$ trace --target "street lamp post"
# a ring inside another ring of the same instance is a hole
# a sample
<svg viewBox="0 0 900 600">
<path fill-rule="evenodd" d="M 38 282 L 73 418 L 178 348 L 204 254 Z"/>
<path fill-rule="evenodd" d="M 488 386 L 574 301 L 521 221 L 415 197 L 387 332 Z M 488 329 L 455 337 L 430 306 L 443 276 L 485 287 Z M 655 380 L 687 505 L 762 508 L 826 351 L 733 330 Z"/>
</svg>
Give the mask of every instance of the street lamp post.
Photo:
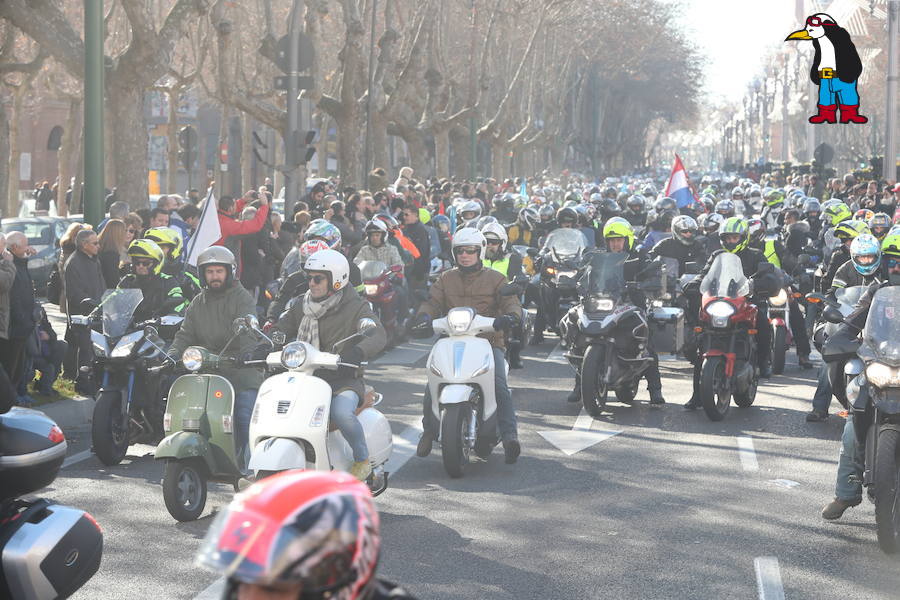
<svg viewBox="0 0 900 600">
<path fill-rule="evenodd" d="M 103 123 L 104 103 L 103 0 L 84 0 L 85 58 L 84 117 L 84 187 L 83 191 L 84 203 L 83 210 L 86 223 L 98 225 L 104 216 L 105 189 L 104 180 L 104 146 Z M 72 202 L 78 202 L 74 197 Z"/>
<path fill-rule="evenodd" d="M 897 117 L 898 107 L 898 77 L 900 77 L 900 69 L 898 65 L 900 49 L 900 0 L 888 0 L 888 63 L 885 136 L 885 153 L 883 163 L 883 178 L 888 181 L 893 181 L 897 178 L 896 171 L 896 158 L 898 142 L 898 121 Z"/>
<path fill-rule="evenodd" d="M 785 52 L 782 54 L 783 62 L 782 102 L 782 123 L 781 146 L 781 160 L 785 162 L 789 161 L 789 138 L 790 132 L 788 118 L 788 103 L 789 85 L 788 74 L 789 54 Z"/>
<path fill-rule="evenodd" d="M 375 55 L 375 34 L 377 10 L 377 0 L 372 0 L 371 29 L 369 51 L 368 78 L 366 104 L 366 123 L 364 153 L 364 159 L 362 167 L 362 174 L 361 185 L 365 187 L 369 170 L 369 166 L 371 149 L 371 128 L 372 98 L 374 83 Z"/>
</svg>

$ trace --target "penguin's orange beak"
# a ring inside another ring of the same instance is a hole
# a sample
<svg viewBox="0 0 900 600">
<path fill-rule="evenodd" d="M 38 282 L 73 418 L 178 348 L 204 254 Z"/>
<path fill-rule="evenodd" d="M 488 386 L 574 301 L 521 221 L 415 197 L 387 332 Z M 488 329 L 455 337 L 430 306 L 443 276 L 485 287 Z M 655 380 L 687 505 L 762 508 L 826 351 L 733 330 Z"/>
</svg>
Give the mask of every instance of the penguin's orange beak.
<svg viewBox="0 0 900 600">
<path fill-rule="evenodd" d="M 790 34 L 784 41 L 795 40 L 811 40 L 813 39 L 809 34 L 806 29 L 801 29 Z"/>
</svg>

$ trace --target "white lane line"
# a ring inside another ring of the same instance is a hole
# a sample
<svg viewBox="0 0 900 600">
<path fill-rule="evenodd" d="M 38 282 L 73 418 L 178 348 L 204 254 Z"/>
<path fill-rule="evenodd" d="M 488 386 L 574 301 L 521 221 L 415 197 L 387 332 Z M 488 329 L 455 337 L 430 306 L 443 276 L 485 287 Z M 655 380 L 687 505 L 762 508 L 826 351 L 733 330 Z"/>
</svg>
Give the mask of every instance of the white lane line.
<svg viewBox="0 0 900 600">
<path fill-rule="evenodd" d="M 74 454 L 66 458 L 63 463 L 62 468 L 65 468 L 90 458 L 93 454 L 90 450 L 86 450 L 81 452 Z"/>
<path fill-rule="evenodd" d="M 740 460 L 744 471 L 758 471 L 758 464 L 752 437 L 746 436 L 737 436 L 737 442 Z"/>
<path fill-rule="evenodd" d="M 409 426 L 400 435 L 393 435 L 393 449 L 391 457 L 385 466 L 385 471 L 392 475 L 396 474 L 415 453 L 419 437 L 422 431 L 421 427 L 415 426 Z"/>
<path fill-rule="evenodd" d="M 560 342 L 550 353 L 544 361 L 561 364 L 569 364 L 568 360 L 564 357 L 565 350 Z"/>
<path fill-rule="evenodd" d="M 215 581 L 212 584 L 195 596 L 193 600 L 217 600 L 222 597 L 226 581 L 224 578 L 220 578 Z"/>
<path fill-rule="evenodd" d="M 785 596 L 782 583 L 779 565 L 777 558 L 773 557 L 757 557 L 754 561 L 757 583 L 759 600 L 784 600 Z"/>
</svg>

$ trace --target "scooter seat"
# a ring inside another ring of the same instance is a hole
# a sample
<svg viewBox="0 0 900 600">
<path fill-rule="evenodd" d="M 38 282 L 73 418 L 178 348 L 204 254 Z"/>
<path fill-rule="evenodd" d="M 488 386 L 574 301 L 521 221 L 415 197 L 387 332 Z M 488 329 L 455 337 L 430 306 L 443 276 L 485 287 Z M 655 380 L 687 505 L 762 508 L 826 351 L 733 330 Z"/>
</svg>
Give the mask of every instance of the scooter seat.
<svg viewBox="0 0 900 600">
<path fill-rule="evenodd" d="M 367 393 L 365 398 L 360 406 L 356 409 L 355 413 L 358 417 L 361 412 L 367 409 L 375 406 L 375 401 L 376 397 L 374 393 Z M 337 430 L 337 426 L 332 422 L 330 422 L 329 427 L 329 432 Z"/>
</svg>

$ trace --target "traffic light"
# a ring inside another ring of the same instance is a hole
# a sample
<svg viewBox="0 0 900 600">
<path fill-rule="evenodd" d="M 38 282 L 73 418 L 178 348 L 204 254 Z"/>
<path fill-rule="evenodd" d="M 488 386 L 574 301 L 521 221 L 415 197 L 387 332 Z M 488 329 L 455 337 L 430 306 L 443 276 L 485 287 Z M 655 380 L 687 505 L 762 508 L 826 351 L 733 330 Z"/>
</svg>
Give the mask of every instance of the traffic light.
<svg viewBox="0 0 900 600">
<path fill-rule="evenodd" d="M 197 158 L 197 148 L 198 136 L 195 128 L 187 124 L 179 130 L 178 135 L 179 152 L 178 153 L 179 161 L 186 171 L 190 172 Z"/>
<path fill-rule="evenodd" d="M 296 164 L 293 166 L 298 166 L 302 164 L 306 164 L 312 157 L 315 153 L 315 147 L 311 145 L 315 138 L 316 134 L 316 130 L 302 131 L 294 131 L 293 142 L 295 150 L 294 156 Z"/>
</svg>

